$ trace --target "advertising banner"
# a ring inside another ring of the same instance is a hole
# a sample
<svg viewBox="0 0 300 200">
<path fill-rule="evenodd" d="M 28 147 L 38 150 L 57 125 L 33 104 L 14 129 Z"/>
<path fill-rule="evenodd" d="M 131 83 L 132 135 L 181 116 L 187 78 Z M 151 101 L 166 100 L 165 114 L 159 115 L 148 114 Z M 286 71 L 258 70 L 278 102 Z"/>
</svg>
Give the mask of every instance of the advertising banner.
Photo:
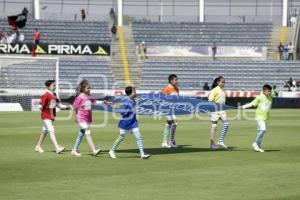
<svg viewBox="0 0 300 200">
<path fill-rule="evenodd" d="M 88 55 L 109 56 L 110 54 L 110 45 L 104 44 L 49 44 L 44 43 L 37 45 L 35 48 L 35 54 L 48 55 Z M 32 54 L 33 48 L 33 44 L 25 43 L 17 43 L 15 44 L 0 44 L 0 54 Z"/>
<path fill-rule="evenodd" d="M 187 57 L 212 57 L 213 52 L 210 46 L 200 46 L 196 47 L 180 46 L 147 46 L 147 56 L 155 56 L 182 57 L 180 56 Z M 239 57 L 260 58 L 264 58 L 266 54 L 267 48 L 268 47 L 250 47 L 230 46 L 218 46 L 217 49 L 215 57 Z"/>
</svg>

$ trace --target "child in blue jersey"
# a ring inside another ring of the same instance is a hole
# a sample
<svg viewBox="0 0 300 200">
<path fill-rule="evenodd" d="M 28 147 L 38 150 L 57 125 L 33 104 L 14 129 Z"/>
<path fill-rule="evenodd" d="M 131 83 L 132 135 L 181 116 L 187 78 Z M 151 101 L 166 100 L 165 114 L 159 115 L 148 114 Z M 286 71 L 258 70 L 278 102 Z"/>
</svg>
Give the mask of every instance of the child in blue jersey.
<svg viewBox="0 0 300 200">
<path fill-rule="evenodd" d="M 123 104 L 120 115 L 121 113 L 122 118 L 119 122 L 118 126 L 120 129 L 120 133 L 109 152 L 110 157 L 113 158 L 117 158 L 115 152 L 120 143 L 124 140 L 125 136 L 127 133 L 131 133 L 135 136 L 138 148 L 139 148 L 140 154 L 142 159 L 147 159 L 151 156 L 149 155 L 144 153 L 143 146 L 143 144 L 141 134 L 138 127 L 138 122 L 136 116 L 135 110 L 134 109 L 136 104 L 135 100 L 136 94 L 135 88 L 131 86 L 125 88 L 125 92 L 127 96 L 123 101 L 122 104 Z"/>
</svg>

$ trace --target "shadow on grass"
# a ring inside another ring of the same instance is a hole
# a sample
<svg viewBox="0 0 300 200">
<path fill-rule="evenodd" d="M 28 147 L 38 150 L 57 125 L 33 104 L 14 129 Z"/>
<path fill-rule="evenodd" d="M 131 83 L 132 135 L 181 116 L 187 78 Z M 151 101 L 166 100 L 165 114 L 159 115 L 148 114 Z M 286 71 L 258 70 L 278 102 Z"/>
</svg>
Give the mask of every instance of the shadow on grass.
<svg viewBox="0 0 300 200">
<path fill-rule="evenodd" d="M 180 145 L 176 148 L 160 148 L 162 147 L 154 148 L 145 148 L 144 151 L 149 154 L 155 155 L 174 154 L 190 153 L 205 152 L 220 152 L 239 151 L 249 151 L 249 149 L 245 150 L 236 148 L 237 147 L 228 147 L 227 149 L 221 148 L 213 150 L 209 148 L 203 148 L 193 147 L 190 145 Z M 139 153 L 138 149 L 137 148 L 133 148 L 131 149 L 121 149 L 117 150 L 117 153 Z M 265 152 L 279 152 L 283 150 L 275 149 L 271 149 L 269 150 L 265 150 Z M 100 154 L 97 157 L 108 153 L 109 150 L 102 150 Z M 64 152 L 60 153 L 61 155 L 66 154 L 71 152 L 71 150 L 66 149 Z M 83 155 L 88 155 L 92 156 L 92 154 L 90 153 L 83 153 Z M 55 153 L 55 151 L 45 151 L 47 152 L 51 152 Z M 133 156 L 129 156 L 127 157 L 131 157 Z"/>
<path fill-rule="evenodd" d="M 278 152 L 283 150 L 275 149 L 268 149 L 270 150 L 265 150 L 265 152 Z"/>
<path fill-rule="evenodd" d="M 222 149 L 212 150 L 209 148 L 205 148 L 191 147 L 191 145 L 179 145 L 178 148 L 144 148 L 145 152 L 153 155 L 172 154 L 190 153 L 203 152 L 215 152 L 234 151 L 238 151 L 240 150 L 236 150 L 235 147 L 230 147 L 227 149 Z M 121 149 L 116 151 L 118 152 L 116 153 L 137 153 L 138 151 L 138 149 Z"/>
</svg>

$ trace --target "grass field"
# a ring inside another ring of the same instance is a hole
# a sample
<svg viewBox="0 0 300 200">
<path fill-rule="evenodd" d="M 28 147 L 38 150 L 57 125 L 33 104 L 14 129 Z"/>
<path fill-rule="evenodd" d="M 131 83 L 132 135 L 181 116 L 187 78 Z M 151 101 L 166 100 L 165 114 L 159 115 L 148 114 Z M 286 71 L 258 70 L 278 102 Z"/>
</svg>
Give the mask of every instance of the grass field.
<svg viewBox="0 0 300 200">
<path fill-rule="evenodd" d="M 177 149 L 160 149 L 164 120 L 157 120 L 147 117 L 140 117 L 140 126 L 143 136 L 146 152 L 154 155 L 148 160 L 140 160 L 133 135 L 128 135 L 117 153 L 118 159 L 113 160 L 108 157 L 107 151 L 111 146 L 118 133 L 116 125 L 117 120 L 109 118 L 108 125 L 104 128 L 93 128 L 94 140 L 105 152 L 97 157 L 92 157 L 85 139 L 81 146 L 82 157 L 71 157 L 70 152 L 78 132 L 78 128 L 73 119 L 55 122 L 55 126 L 59 143 L 67 146 L 67 151 L 60 155 L 55 154 L 49 137 L 43 147 L 46 152 L 42 154 L 34 153 L 33 150 L 41 128 L 41 121 L 37 112 L 8 113 L 0 113 L 0 200 L 38 199 L 47 200 L 75 200 L 79 199 L 98 200 L 141 200 L 176 199 L 197 200 L 201 199 L 236 200 L 300 200 L 300 110 L 294 109 L 274 109 L 271 113 L 271 119 L 269 129 L 263 143 L 264 148 L 269 151 L 262 153 L 257 153 L 252 150 L 251 145 L 255 137 L 256 129 L 255 121 L 243 120 L 231 120 L 229 132 L 225 142 L 231 149 L 224 151 L 209 151 L 208 146 L 208 135 L 210 128 L 209 121 L 193 119 L 188 121 L 179 119 L 179 126 L 177 130 L 176 140 L 182 147 Z M 94 111 L 94 122 L 101 121 L 103 113 Z M 66 116 L 68 112 L 59 112 L 57 116 Z M 235 115 L 232 110 L 228 115 Z"/>
</svg>

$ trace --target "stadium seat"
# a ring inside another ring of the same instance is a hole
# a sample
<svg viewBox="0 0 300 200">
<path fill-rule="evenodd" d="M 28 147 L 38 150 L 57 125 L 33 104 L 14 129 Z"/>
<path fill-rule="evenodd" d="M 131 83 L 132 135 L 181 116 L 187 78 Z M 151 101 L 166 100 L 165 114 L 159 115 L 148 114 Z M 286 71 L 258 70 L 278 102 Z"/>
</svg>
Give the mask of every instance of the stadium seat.
<svg viewBox="0 0 300 200">
<path fill-rule="evenodd" d="M 140 89 L 147 90 L 161 90 L 163 86 L 167 83 L 168 74 L 176 73 L 179 78 L 179 85 L 182 90 L 201 90 L 205 82 L 212 83 L 214 78 L 221 75 L 225 77 L 226 81 L 226 90 L 260 90 L 262 86 L 267 83 L 272 85 L 283 86 L 284 81 L 288 80 L 290 76 L 299 77 L 300 75 L 299 61 L 284 62 L 272 61 L 186 61 L 176 61 L 172 60 L 168 61 L 151 60 L 144 63 L 141 79 Z"/>
</svg>

